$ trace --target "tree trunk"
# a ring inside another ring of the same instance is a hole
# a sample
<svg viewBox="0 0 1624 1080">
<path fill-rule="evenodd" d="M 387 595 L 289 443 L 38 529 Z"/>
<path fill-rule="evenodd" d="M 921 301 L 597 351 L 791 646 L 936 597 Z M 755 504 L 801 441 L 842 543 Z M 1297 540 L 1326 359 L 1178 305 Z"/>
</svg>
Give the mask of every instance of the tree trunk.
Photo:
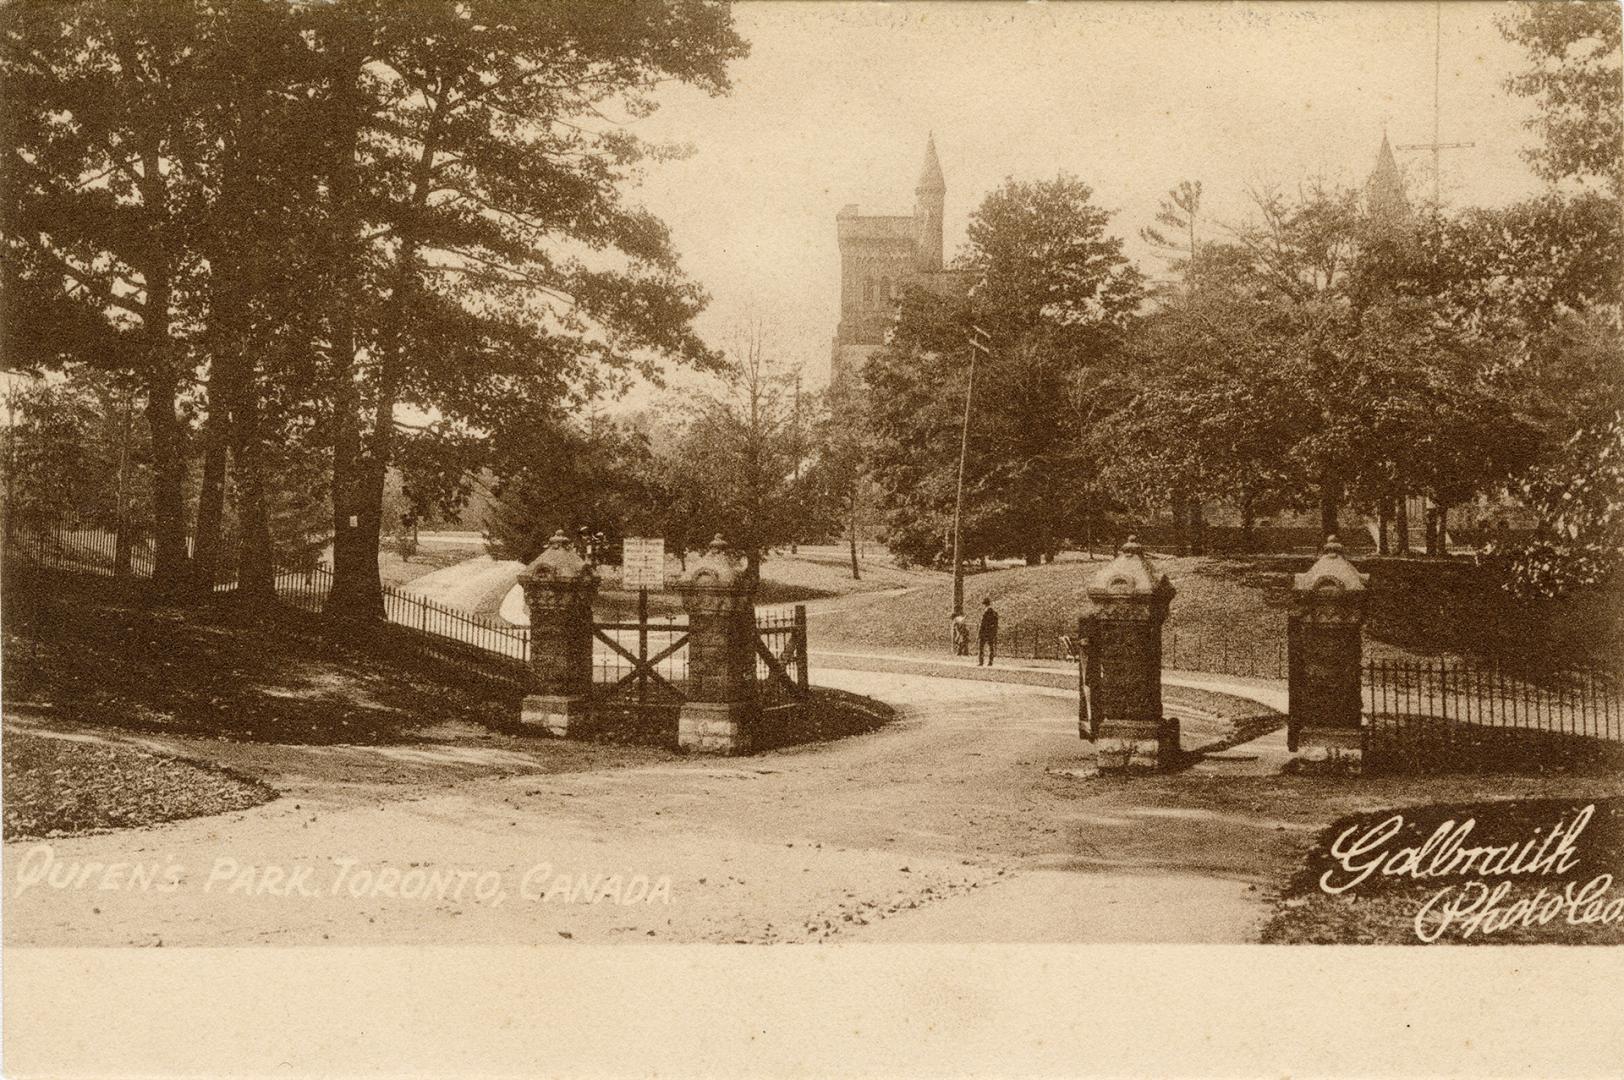
<svg viewBox="0 0 1624 1080">
<path fill-rule="evenodd" d="M 1394 527 L 1395 531 L 1395 554 L 1402 556 L 1410 554 L 1410 543 L 1407 493 L 1401 491 L 1395 501 Z"/>
<path fill-rule="evenodd" d="M 160 595 L 169 600 L 180 599 L 188 587 L 190 568 L 185 539 L 185 463 L 182 424 L 176 413 L 176 379 L 166 371 L 148 371 L 146 416 L 150 433 L 154 530 L 154 584 Z"/>
<path fill-rule="evenodd" d="M 142 172 L 139 184 L 145 215 L 157 225 L 149 239 L 149 258 L 140 268 L 146 287 L 142 330 L 145 348 L 146 414 L 150 436 L 155 555 L 153 581 L 158 594 L 167 599 L 181 599 L 189 585 L 190 565 L 185 538 L 186 521 L 185 492 L 186 467 L 184 426 L 176 411 L 179 380 L 170 327 L 174 263 L 164 225 L 167 214 L 167 188 L 158 148 L 154 142 L 141 149 Z"/>
<path fill-rule="evenodd" d="M 1255 523 L 1255 498 L 1250 490 L 1243 492 L 1241 502 L 1241 544 L 1243 552 L 1250 553 L 1256 550 Z"/>
<path fill-rule="evenodd" d="M 1181 495 L 1175 495 L 1172 499 L 1172 513 L 1174 538 L 1174 550 L 1180 556 L 1189 555 L 1188 512 L 1188 501 Z"/>
<path fill-rule="evenodd" d="M 851 573 L 852 580 L 861 580 L 859 563 L 857 533 L 857 522 L 855 514 L 850 522 L 849 537 L 849 550 Z"/>
<path fill-rule="evenodd" d="M 267 477 L 262 416 L 257 397 L 250 389 L 243 397 L 236 415 L 235 467 L 239 480 L 240 531 L 238 553 L 238 585 L 236 598 L 239 610 L 256 617 L 268 612 L 276 600 L 274 552 L 270 532 Z"/>
<path fill-rule="evenodd" d="M 404 332 L 416 284 L 416 255 L 421 241 L 412 223 L 425 207 L 433 179 L 433 165 L 438 150 L 432 118 L 410 182 L 409 211 L 400 230 L 400 244 L 395 263 L 396 274 L 377 351 L 379 372 L 375 389 L 372 438 L 365 455 L 352 457 L 354 482 L 347 486 L 346 536 L 348 551 L 346 585 L 340 595 L 335 546 L 335 580 L 328 608 L 347 616 L 377 620 L 386 618 L 378 563 L 382 521 L 383 491 L 394 438 L 394 410 L 405 364 Z M 348 169 L 353 174 L 353 154 L 349 155 Z"/>
<path fill-rule="evenodd" d="M 245 315 L 233 282 L 235 276 L 230 261 L 232 253 L 216 252 L 211 255 L 211 265 L 217 281 L 211 316 L 211 356 L 207 390 L 208 416 L 204 433 L 204 461 L 194 530 L 193 579 L 200 596 L 209 595 L 218 579 L 223 556 L 223 526 L 228 460 L 233 440 L 232 415 L 236 405 L 236 369 L 241 357 Z"/>
<path fill-rule="evenodd" d="M 359 139 L 361 58 L 340 55 L 335 66 L 330 138 L 334 153 L 329 164 L 329 193 L 333 217 L 331 234 L 334 245 L 331 272 L 331 364 L 334 393 L 332 505 L 333 515 L 333 584 L 323 612 L 341 620 L 378 620 L 383 616 L 376 552 L 376 525 L 368 545 L 365 522 L 366 463 L 362 453 L 360 422 L 361 400 L 355 377 L 357 293 L 360 287 L 360 223 L 355 203 L 356 179 L 355 156 Z"/>
<path fill-rule="evenodd" d="M 211 414 L 205 434 L 205 448 L 194 535 L 192 576 L 199 595 L 205 596 L 211 593 L 219 577 L 228 453 L 226 423 L 214 417 L 211 403 Z"/>
<path fill-rule="evenodd" d="M 1193 500 L 1189 506 L 1190 524 L 1189 528 L 1191 540 L 1192 554 L 1199 556 L 1207 555 L 1207 540 L 1203 504 L 1198 500 Z"/>
<path fill-rule="evenodd" d="M 1338 514 L 1340 498 L 1340 493 L 1335 482 L 1327 480 L 1322 485 L 1320 505 L 1321 527 L 1322 538 L 1339 534 Z"/>
<path fill-rule="evenodd" d="M 1449 507 L 1441 502 L 1438 507 L 1437 518 L 1437 555 L 1446 557 L 1449 553 L 1448 538 L 1448 521 Z"/>
<path fill-rule="evenodd" d="M 1390 500 L 1382 499 L 1378 504 L 1377 554 L 1385 556 L 1390 553 L 1388 540 L 1392 506 Z"/>
</svg>

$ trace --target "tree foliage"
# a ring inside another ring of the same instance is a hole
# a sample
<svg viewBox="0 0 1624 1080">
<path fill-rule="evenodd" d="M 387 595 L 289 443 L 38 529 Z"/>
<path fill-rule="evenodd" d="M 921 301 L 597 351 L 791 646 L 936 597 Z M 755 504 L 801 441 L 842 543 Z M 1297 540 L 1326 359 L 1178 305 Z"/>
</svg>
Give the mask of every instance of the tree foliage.
<svg viewBox="0 0 1624 1080">
<path fill-rule="evenodd" d="M 1567 179 L 1602 182 L 1615 198 L 1624 197 L 1624 80 L 1621 70 L 1621 16 L 1619 6 L 1606 0 L 1583 0 L 1571 3 L 1520 2 L 1500 18 L 1503 35 L 1525 49 L 1531 67 L 1505 81 L 1510 92 L 1535 99 L 1539 112 L 1528 122 L 1541 136 L 1542 144 L 1527 153 L 1538 174 L 1552 181 Z"/>
<path fill-rule="evenodd" d="M 202 489 L 195 506 L 198 566 L 216 559 L 232 500 L 241 518 L 241 597 L 267 592 L 279 493 L 308 485 L 308 461 L 326 462 L 335 554 L 334 613 L 381 616 L 377 558 L 386 477 L 398 462 L 408 465 L 418 501 L 455 500 L 458 484 L 428 478 L 486 466 L 469 449 L 497 445 L 503 428 L 526 429 L 536 414 L 569 410 L 673 364 L 712 367 L 716 359 L 690 326 L 706 297 L 681 271 L 664 225 L 626 197 L 643 169 L 675 152 L 636 138 L 613 115 L 647 116 L 657 87 L 671 81 L 725 93 L 728 63 L 745 52 L 726 5 L 709 0 L 531 3 L 438 0 L 404 5 L 371 0 L 295 5 L 266 0 L 99 0 L 70 4 L 23 0 L 3 10 L 5 314 L 7 368 L 35 370 L 87 364 L 133 375 L 140 385 L 150 450 L 159 579 L 178 586 L 192 575 L 185 539 L 193 514 L 187 479 L 201 453 Z M 401 436 L 402 418 L 426 416 L 445 439 Z"/>
<path fill-rule="evenodd" d="M 1123 255 L 1121 239 L 1107 234 L 1110 215 L 1094 204 L 1089 186 L 1064 174 L 1052 181 L 1007 181 L 984 200 L 970 218 L 967 246 L 956 265 L 973 286 L 967 303 L 913 289 L 904 297 L 890 342 L 865 369 L 875 439 L 874 474 L 883 498 L 891 548 L 919 562 L 934 561 L 943 554 L 950 533 L 965 395 L 969 388 L 968 336 L 973 326 L 988 332 L 991 352 L 977 360 L 965 478 L 964 551 L 971 555 L 1019 554 L 1032 562 L 1053 554 L 1060 539 L 1072 530 L 1096 466 L 1083 435 L 1097 409 L 1089 381 L 1122 345 L 1143 295 L 1143 279 Z"/>
</svg>

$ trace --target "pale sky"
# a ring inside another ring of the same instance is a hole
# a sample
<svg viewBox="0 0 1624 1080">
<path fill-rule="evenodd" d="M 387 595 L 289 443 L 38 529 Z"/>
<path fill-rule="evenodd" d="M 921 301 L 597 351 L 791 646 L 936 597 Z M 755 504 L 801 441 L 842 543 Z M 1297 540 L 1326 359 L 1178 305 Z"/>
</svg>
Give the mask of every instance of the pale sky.
<svg viewBox="0 0 1624 1080">
<path fill-rule="evenodd" d="M 661 95 L 662 109 L 632 128 L 647 137 L 692 143 L 692 157 L 652 167 L 638 197 L 669 224 L 685 268 L 714 298 L 700 327 L 719 346 L 751 314 L 767 320 L 786 359 L 804 359 L 811 381 L 824 380 L 837 316 L 838 257 L 833 218 L 843 204 L 858 203 L 864 213 L 909 213 L 927 132 L 934 132 L 947 184 L 946 247 L 950 258 L 962 241 L 967 214 L 1007 176 L 1041 180 L 1069 170 L 1090 185 L 1141 268 L 1154 276 L 1163 266 L 1136 237 L 1166 191 L 1183 178 L 1203 181 L 1206 213 L 1219 221 L 1244 217 L 1246 184 L 1271 181 L 1288 188 L 1315 175 L 1361 183 L 1373 164 L 1384 126 L 1395 146 L 1432 140 L 1434 3 L 925 3 L 745 3 L 736 8 L 737 25 L 753 52 L 733 68 L 734 92 L 718 100 L 681 88 Z M 1504 93 L 1502 79 L 1525 66 L 1520 50 L 1503 40 L 1493 20 L 1505 3 L 1442 4 L 1441 141 L 1476 145 L 1443 153 L 1444 202 L 1496 206 L 1541 188 L 1519 154 L 1533 137 L 1522 125 L 1530 106 Z M 1401 149 L 1397 157 L 1421 190 L 1430 191 L 1430 155 Z"/>
</svg>

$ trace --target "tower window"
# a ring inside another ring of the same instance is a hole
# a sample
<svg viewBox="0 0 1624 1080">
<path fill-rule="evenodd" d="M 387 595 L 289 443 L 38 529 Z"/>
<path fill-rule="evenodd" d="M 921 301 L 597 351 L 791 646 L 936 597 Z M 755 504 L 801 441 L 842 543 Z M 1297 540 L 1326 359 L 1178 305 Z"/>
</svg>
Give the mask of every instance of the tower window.
<svg viewBox="0 0 1624 1080">
<path fill-rule="evenodd" d="M 875 297 L 875 286 L 874 279 L 865 279 L 863 286 L 863 300 L 866 302 L 872 302 Z"/>
</svg>

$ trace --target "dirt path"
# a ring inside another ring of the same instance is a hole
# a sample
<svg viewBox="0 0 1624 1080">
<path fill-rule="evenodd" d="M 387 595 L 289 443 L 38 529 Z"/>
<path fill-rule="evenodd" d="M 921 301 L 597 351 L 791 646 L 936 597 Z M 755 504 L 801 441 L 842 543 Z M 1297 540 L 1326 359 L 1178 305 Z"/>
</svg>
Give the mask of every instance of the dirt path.
<svg viewBox="0 0 1624 1080">
<path fill-rule="evenodd" d="M 1130 783 L 1077 781 L 1063 774 L 1087 762 L 1067 695 L 1039 688 L 870 672 L 825 672 L 820 682 L 901 704 L 903 718 L 879 732 L 836 743 L 725 761 L 631 755 L 610 771 L 537 772 L 513 760 L 503 774 L 443 785 L 368 786 L 303 768 L 294 793 L 252 810 L 141 830 L 51 841 L 49 849 L 24 842 L 4 849 L 7 944 L 463 943 L 632 940 L 769 942 L 835 938 L 940 941 L 1250 941 L 1267 915 L 1264 892 L 1301 849 L 1305 824 L 1173 805 Z M 113 878 L 89 864 L 136 863 L 155 885 L 121 870 Z"/>
<path fill-rule="evenodd" d="M 525 567 L 516 560 L 496 560 L 488 555 L 480 555 L 415 579 L 403 586 L 403 590 L 445 606 L 468 611 L 475 610 L 495 596 L 504 594 L 514 586 L 517 576 Z"/>
</svg>

